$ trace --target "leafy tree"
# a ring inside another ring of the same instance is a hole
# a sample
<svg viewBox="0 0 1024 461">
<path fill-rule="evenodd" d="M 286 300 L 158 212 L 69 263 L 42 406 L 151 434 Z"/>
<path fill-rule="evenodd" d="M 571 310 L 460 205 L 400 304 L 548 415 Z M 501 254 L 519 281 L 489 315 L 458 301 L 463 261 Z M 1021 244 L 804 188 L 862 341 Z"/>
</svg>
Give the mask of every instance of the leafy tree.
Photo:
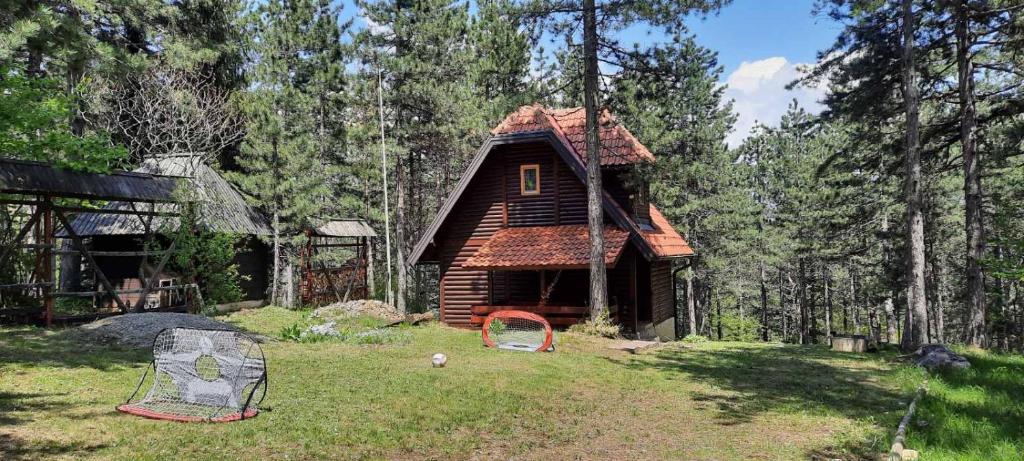
<svg viewBox="0 0 1024 461">
<path fill-rule="evenodd" d="M 70 100 L 62 90 L 58 82 L 48 78 L 31 78 L 16 70 L 0 70 L 3 76 L 0 80 L 0 128 L 0 151 L 21 159 L 50 162 L 64 168 L 87 171 L 104 172 L 116 166 L 128 156 L 125 148 L 112 145 L 109 136 L 102 132 L 90 133 L 80 136 L 72 134 L 69 125 L 72 112 Z"/>
</svg>

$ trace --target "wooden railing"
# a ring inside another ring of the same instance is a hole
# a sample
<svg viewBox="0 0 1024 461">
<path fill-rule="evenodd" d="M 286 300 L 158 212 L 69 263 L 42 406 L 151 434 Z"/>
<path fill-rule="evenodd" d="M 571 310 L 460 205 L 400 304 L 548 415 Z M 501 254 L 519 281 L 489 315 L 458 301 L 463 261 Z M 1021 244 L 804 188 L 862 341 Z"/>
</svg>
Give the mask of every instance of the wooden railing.
<svg viewBox="0 0 1024 461">
<path fill-rule="evenodd" d="M 524 305 L 478 305 L 471 307 L 472 316 L 470 320 L 473 325 L 478 326 L 482 325 L 487 315 L 493 312 L 507 310 L 520 310 L 538 314 L 542 316 L 553 326 L 568 326 L 583 322 L 589 313 L 589 308 L 580 306 Z"/>
</svg>

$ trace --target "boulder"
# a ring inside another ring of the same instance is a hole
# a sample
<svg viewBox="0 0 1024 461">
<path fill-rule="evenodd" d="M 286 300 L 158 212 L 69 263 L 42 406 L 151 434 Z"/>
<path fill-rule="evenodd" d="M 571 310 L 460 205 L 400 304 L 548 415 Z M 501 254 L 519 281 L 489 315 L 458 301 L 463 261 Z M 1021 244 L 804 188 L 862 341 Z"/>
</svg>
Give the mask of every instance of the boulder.
<svg viewBox="0 0 1024 461">
<path fill-rule="evenodd" d="M 952 351 L 945 346 L 940 344 L 929 344 L 922 346 L 910 355 L 916 365 L 928 368 L 966 368 L 970 367 L 970 362 L 964 357 Z"/>
</svg>

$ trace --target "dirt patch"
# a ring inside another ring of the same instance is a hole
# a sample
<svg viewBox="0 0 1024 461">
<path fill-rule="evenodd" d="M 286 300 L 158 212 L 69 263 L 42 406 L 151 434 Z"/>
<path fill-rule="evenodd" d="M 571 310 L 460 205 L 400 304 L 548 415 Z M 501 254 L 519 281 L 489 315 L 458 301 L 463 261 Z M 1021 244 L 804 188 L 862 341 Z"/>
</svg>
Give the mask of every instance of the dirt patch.
<svg viewBox="0 0 1024 461">
<path fill-rule="evenodd" d="M 148 348 L 152 346 L 155 338 L 162 330 L 170 328 L 216 329 L 223 330 L 239 330 L 235 326 L 199 315 L 180 313 L 133 313 L 104 318 L 69 330 L 70 333 L 88 341 L 109 344 L 115 344 L 135 348 Z"/>
<path fill-rule="evenodd" d="M 398 313 L 395 308 L 383 302 L 375 300 L 354 300 L 349 302 L 336 303 L 316 309 L 311 316 L 314 318 L 329 320 L 335 320 L 361 316 L 367 316 L 376 317 L 390 322 L 403 320 L 405 317 Z"/>
</svg>

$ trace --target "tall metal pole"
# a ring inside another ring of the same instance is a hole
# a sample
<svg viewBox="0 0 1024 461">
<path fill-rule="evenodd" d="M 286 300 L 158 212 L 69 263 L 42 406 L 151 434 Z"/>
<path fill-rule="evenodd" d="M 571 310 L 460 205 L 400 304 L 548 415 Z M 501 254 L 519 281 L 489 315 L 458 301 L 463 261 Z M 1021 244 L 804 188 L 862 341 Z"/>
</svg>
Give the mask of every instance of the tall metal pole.
<svg viewBox="0 0 1024 461">
<path fill-rule="evenodd" d="M 387 271 L 386 304 L 394 306 L 393 288 L 392 283 L 392 274 L 393 270 L 391 257 L 389 207 L 388 195 L 387 162 L 385 143 L 385 136 L 384 125 L 382 75 L 381 70 L 378 63 L 378 94 L 380 125 L 381 143 L 381 150 L 383 185 L 385 232 L 385 238 Z"/>
</svg>

